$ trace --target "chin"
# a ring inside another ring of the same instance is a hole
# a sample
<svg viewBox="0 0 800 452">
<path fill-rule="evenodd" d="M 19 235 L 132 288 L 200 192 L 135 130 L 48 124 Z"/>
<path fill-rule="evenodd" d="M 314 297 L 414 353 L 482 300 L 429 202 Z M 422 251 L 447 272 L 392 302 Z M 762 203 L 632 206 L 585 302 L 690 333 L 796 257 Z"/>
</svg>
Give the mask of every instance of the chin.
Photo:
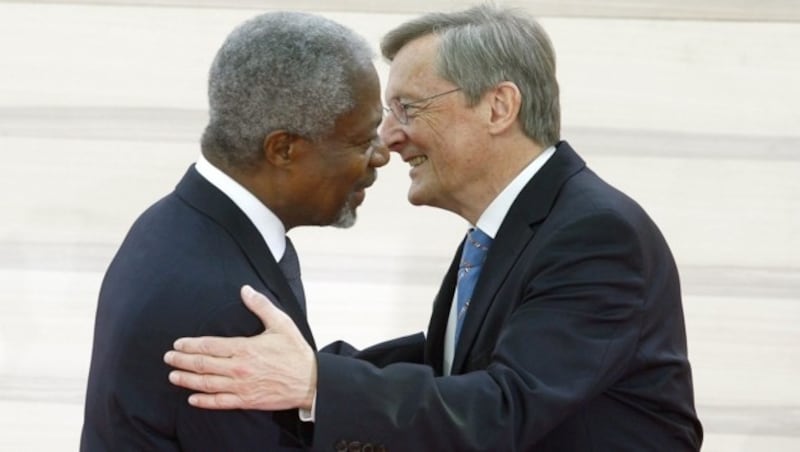
<svg viewBox="0 0 800 452">
<path fill-rule="evenodd" d="M 346 206 L 341 210 L 332 224 L 332 226 L 339 228 L 350 228 L 355 224 L 357 217 L 355 209 L 348 205 L 344 205 Z"/>
<path fill-rule="evenodd" d="M 423 193 L 417 192 L 410 190 L 407 197 L 409 203 L 416 206 L 427 205 L 426 198 Z"/>
</svg>

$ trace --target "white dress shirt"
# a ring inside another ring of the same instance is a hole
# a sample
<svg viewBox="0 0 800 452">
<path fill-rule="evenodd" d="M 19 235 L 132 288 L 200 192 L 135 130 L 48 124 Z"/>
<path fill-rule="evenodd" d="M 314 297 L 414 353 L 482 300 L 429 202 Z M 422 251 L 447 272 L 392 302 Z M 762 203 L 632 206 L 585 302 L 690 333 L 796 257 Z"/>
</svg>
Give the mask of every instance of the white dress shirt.
<svg viewBox="0 0 800 452">
<path fill-rule="evenodd" d="M 511 206 L 524 187 L 550 158 L 556 150 L 553 145 L 546 149 L 523 169 L 489 205 L 479 218 L 476 226 L 494 240 L 501 225 Z M 455 349 L 455 334 L 457 322 L 457 288 L 452 302 L 445 334 L 443 361 L 443 369 L 444 375 L 450 375 Z"/>
<path fill-rule="evenodd" d="M 282 258 L 286 247 L 286 230 L 280 219 L 255 196 L 232 178 L 210 163 L 204 156 L 200 155 L 194 167 L 200 175 L 230 198 L 256 227 L 277 262 Z"/>
</svg>

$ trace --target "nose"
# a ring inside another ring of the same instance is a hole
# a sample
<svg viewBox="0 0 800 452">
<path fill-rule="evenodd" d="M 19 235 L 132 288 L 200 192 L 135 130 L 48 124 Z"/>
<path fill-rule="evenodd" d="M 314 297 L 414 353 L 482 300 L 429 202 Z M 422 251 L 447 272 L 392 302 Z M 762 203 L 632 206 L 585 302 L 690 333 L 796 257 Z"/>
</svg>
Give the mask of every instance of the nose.
<svg viewBox="0 0 800 452">
<path fill-rule="evenodd" d="M 390 113 L 385 115 L 379 130 L 379 135 L 382 142 L 389 151 L 400 152 L 407 138 L 402 125 L 393 114 Z"/>
<path fill-rule="evenodd" d="M 368 166 L 372 168 L 376 168 L 381 167 L 385 165 L 389 162 L 390 158 L 389 149 L 382 143 L 384 142 L 380 142 L 373 145 L 369 158 L 368 162 Z"/>
</svg>

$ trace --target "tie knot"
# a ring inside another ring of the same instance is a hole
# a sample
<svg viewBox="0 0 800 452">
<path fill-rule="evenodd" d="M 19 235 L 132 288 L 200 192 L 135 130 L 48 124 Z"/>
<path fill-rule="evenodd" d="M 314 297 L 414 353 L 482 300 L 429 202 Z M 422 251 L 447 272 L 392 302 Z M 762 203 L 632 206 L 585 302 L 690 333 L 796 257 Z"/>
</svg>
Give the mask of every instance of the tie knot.
<svg viewBox="0 0 800 452">
<path fill-rule="evenodd" d="M 476 267 L 482 265 L 486 258 L 492 239 L 485 233 L 477 228 L 473 228 L 468 234 L 464 246 L 462 254 L 461 267 Z"/>
<path fill-rule="evenodd" d="M 283 256 L 278 263 L 280 268 L 288 279 L 299 279 L 300 275 L 300 271 L 299 260 L 295 249 L 289 237 L 286 237 L 286 247 Z"/>
<path fill-rule="evenodd" d="M 488 236 L 485 232 L 477 228 L 472 228 L 468 234 L 467 238 L 471 245 L 479 249 L 483 252 L 487 252 L 492 241 L 492 238 Z"/>
</svg>

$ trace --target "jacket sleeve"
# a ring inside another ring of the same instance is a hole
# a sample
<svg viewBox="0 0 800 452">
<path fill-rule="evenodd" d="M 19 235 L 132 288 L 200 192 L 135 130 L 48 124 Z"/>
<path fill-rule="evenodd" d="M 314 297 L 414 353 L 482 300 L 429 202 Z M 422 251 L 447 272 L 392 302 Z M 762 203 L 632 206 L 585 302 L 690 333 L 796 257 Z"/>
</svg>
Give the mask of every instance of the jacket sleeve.
<svg viewBox="0 0 800 452">
<path fill-rule="evenodd" d="M 327 345 L 320 350 L 320 352 L 336 355 L 350 357 L 366 361 L 378 367 L 384 367 L 390 364 L 401 362 L 423 364 L 424 354 L 425 336 L 422 332 L 411 335 L 405 336 L 379 343 L 362 350 L 357 349 L 347 342 L 341 341 L 337 341 Z"/>
</svg>

